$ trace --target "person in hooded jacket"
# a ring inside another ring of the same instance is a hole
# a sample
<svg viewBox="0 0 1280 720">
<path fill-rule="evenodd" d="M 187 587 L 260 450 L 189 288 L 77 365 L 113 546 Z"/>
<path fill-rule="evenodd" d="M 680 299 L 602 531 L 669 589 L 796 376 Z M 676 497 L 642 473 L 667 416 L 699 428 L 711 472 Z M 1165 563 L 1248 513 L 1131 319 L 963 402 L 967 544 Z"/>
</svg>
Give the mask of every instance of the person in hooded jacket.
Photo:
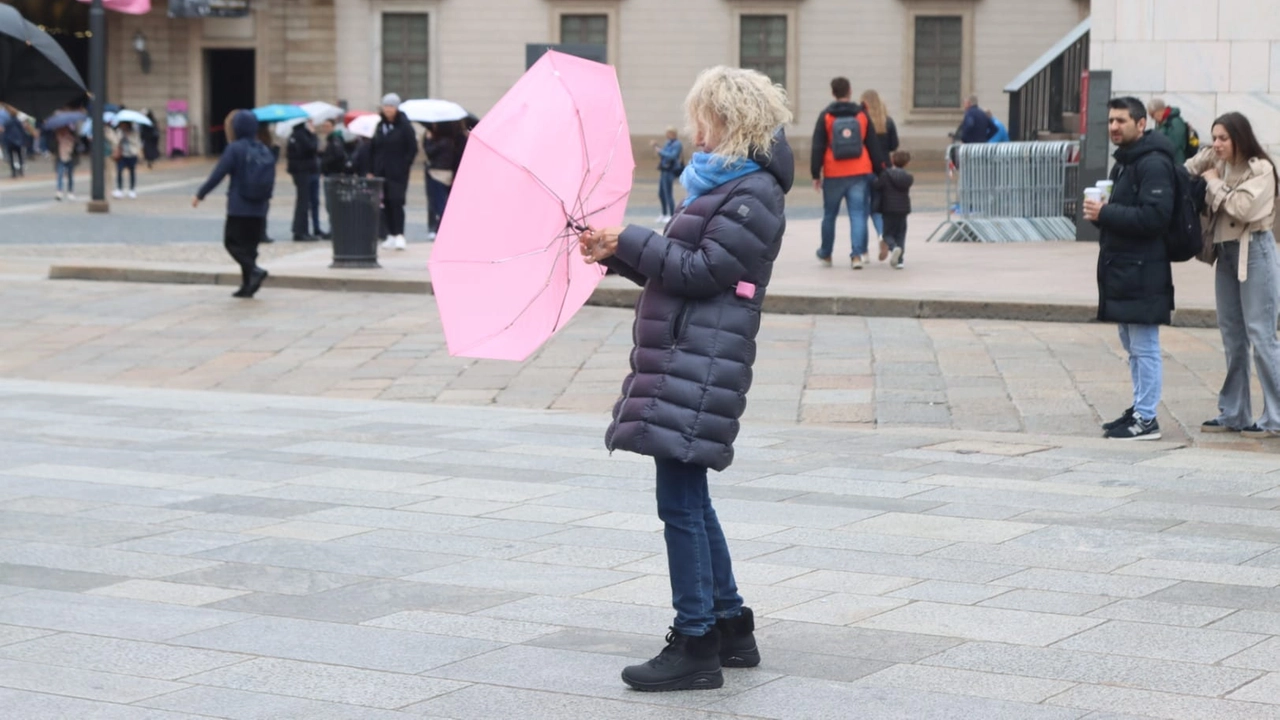
<svg viewBox="0 0 1280 720">
<path fill-rule="evenodd" d="M 319 215 L 319 175 L 320 169 L 319 140 L 313 130 L 309 119 L 294 126 L 288 140 L 286 150 L 287 170 L 293 180 L 296 192 L 292 231 L 294 241 L 312 241 L 329 238 L 321 229 Z M 308 232 L 308 215 L 310 216 L 312 232 Z"/>
<path fill-rule="evenodd" d="M 648 662 L 625 668 L 621 678 L 632 688 L 648 691 L 717 688 L 723 684 L 722 667 L 753 667 L 761 662 L 754 636 L 754 618 L 736 587 L 728 545 L 709 496 L 708 470 L 724 471 L 733 461 L 735 440 L 751 383 L 762 304 L 785 231 L 784 197 L 794 180 L 794 158 L 781 128 L 791 117 L 784 91 L 758 71 L 720 66 L 701 72 L 685 102 L 697 148 L 680 180 L 688 193 L 681 210 L 662 233 L 637 225 L 584 231 L 578 239 L 587 262 L 600 262 L 643 287 L 637 304 L 631 367 L 606 436 L 606 446 L 655 458 L 657 509 L 663 523 L 675 619 L 664 650 Z"/>
<path fill-rule="evenodd" d="M 813 133 L 810 165 L 814 188 L 823 194 L 823 218 L 821 226 L 821 243 L 816 256 L 826 266 L 831 266 L 834 243 L 836 220 L 842 200 L 846 205 L 851 224 L 851 267 L 859 271 L 867 259 L 871 189 L 874 178 L 889 161 L 879 141 L 880 128 L 875 126 L 863 105 L 852 101 L 851 84 L 847 78 L 838 77 L 831 80 L 831 90 L 835 100 L 819 116 Z M 862 152 L 855 157 L 841 159 L 835 156 L 833 137 L 835 123 L 842 118 L 856 118 L 861 135 Z"/>
<path fill-rule="evenodd" d="M 426 159 L 425 172 L 428 206 L 428 240 L 434 240 L 447 205 L 455 175 L 460 165 L 466 142 L 467 131 L 462 121 L 432 123 L 427 127 L 422 144 Z"/>
<path fill-rule="evenodd" d="M 218 163 L 191 201 L 195 208 L 226 177 L 230 176 L 224 232 L 224 246 L 242 270 L 242 284 L 233 297 L 252 298 L 268 276 L 268 272 L 256 264 L 259 243 L 263 237 L 275 178 L 275 162 L 272 153 L 257 137 L 259 122 L 249 110 L 238 110 L 228 125 L 233 131 L 227 135 L 229 142 Z"/>
<path fill-rule="evenodd" d="M 1119 97 L 1109 101 L 1109 135 L 1117 149 L 1113 155 L 1116 162 L 1109 177 L 1114 183 L 1109 201 L 1083 200 L 1083 217 L 1100 227 L 1097 279 L 1099 295 L 1098 321 L 1117 323 L 1121 342 L 1129 357 L 1134 402 L 1119 418 L 1103 425 L 1104 437 L 1119 440 L 1156 440 L 1162 437 L 1156 415 L 1162 392 L 1162 361 L 1158 326 L 1170 324 L 1174 303 L 1174 288 L 1166 241 L 1171 229 L 1175 206 L 1175 171 L 1173 147 L 1161 133 L 1146 133 L 1147 114 L 1141 101 L 1132 97 Z"/>
<path fill-rule="evenodd" d="M 401 100 L 397 94 L 391 93 L 382 98 L 381 121 L 375 130 L 371 148 L 372 174 L 383 179 L 383 211 L 387 228 L 388 236 L 382 247 L 388 249 L 405 250 L 407 241 L 404 235 L 405 219 L 405 206 L 412 167 L 418 151 L 417 137 L 410 120 L 399 108 Z"/>
</svg>

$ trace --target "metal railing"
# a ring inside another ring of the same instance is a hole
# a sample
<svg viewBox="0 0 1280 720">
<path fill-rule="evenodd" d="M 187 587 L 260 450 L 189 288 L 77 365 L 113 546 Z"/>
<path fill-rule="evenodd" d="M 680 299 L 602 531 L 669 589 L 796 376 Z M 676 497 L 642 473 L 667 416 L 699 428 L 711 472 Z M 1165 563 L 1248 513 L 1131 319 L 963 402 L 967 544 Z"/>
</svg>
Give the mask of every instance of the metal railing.
<svg viewBox="0 0 1280 720">
<path fill-rule="evenodd" d="M 948 150 L 947 202 L 949 216 L 928 239 L 943 242 L 1022 242 L 1072 240 L 1075 236 L 1075 216 L 1079 209 L 1078 171 L 1080 146 L 1078 141 L 1051 141 L 984 144 L 954 144 Z"/>
<path fill-rule="evenodd" d="M 1004 88 L 1009 97 L 1008 129 L 1012 140 L 1034 140 L 1039 132 L 1063 133 L 1076 131 L 1065 126 L 1064 115 L 1080 113 L 1081 82 L 1082 74 L 1089 67 L 1090 20 L 1086 19 L 1064 37 Z"/>
</svg>

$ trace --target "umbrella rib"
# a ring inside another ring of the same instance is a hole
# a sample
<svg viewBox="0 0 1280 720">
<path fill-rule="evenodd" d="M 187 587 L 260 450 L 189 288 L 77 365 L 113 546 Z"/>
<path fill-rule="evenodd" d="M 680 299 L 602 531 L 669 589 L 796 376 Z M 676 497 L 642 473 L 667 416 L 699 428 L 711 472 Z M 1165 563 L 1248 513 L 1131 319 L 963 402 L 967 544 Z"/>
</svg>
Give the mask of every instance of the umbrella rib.
<svg viewBox="0 0 1280 720">
<path fill-rule="evenodd" d="M 572 218 L 564 200 L 528 167 L 517 162 L 508 157 L 492 145 L 486 142 L 483 137 L 472 134 L 469 139 L 478 141 L 492 151 L 494 155 L 511 165 L 519 169 L 529 176 L 534 182 L 545 190 L 555 201 L 559 203 L 566 217 L 567 227 L 572 227 Z"/>
<path fill-rule="evenodd" d="M 465 353 L 485 343 L 513 327 L 533 306 L 549 288 L 553 274 L 549 273 L 542 287 L 510 321 L 504 326 L 466 346 L 457 353 Z M 559 328 L 559 323 L 563 310 L 564 299 L 552 330 L 553 334 Z M 561 254 L 567 256 L 565 244 L 561 243 L 556 259 L 557 263 Z M 554 239 L 568 239 L 569 235 L 563 232 Z M 571 282 L 571 275 L 568 281 Z"/>
</svg>

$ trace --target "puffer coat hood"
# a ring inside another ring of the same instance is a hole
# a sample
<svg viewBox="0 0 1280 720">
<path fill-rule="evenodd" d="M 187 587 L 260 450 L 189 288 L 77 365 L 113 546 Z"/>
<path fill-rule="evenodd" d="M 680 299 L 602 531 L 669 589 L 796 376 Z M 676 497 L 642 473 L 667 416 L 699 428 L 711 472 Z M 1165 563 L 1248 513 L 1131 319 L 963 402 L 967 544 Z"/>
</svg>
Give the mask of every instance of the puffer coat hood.
<svg viewBox="0 0 1280 720">
<path fill-rule="evenodd" d="M 733 462 L 735 440 L 751 383 L 762 304 L 785 230 L 784 197 L 794 181 L 794 157 L 784 135 L 779 132 L 769 154 L 755 152 L 752 157 L 763 170 L 729 181 L 694 199 L 669 223 L 663 235 L 644 227 L 630 226 L 620 235 L 616 254 L 606 264 L 644 287 L 636 306 L 631 364 L 606 437 L 607 447 L 723 470 Z"/>
</svg>

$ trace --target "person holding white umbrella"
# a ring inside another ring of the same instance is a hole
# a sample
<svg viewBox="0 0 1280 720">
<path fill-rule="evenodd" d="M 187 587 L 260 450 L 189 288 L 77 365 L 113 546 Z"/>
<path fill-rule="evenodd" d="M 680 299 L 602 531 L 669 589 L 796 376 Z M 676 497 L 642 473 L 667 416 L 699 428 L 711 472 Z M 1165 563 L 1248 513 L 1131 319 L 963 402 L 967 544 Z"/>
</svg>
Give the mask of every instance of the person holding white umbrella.
<svg viewBox="0 0 1280 720">
<path fill-rule="evenodd" d="M 113 198 L 121 198 L 125 196 L 123 181 L 124 172 L 128 171 L 130 178 L 128 197 L 136 200 L 136 170 L 142 147 L 140 136 L 136 129 L 136 125 L 150 125 L 151 121 L 142 113 L 125 109 L 118 112 L 110 119 L 114 129 L 109 138 L 113 146 L 112 157 L 117 167 L 117 188 L 113 193 Z"/>
</svg>

